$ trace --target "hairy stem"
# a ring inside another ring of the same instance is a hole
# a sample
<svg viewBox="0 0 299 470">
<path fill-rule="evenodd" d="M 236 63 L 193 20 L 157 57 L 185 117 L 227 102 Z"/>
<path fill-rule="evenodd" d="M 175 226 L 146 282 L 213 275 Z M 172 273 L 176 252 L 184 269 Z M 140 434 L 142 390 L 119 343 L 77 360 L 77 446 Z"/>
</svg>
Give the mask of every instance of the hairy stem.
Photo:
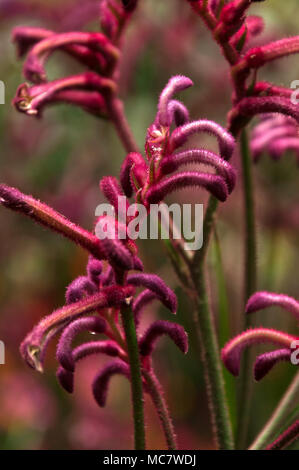
<svg viewBox="0 0 299 470">
<path fill-rule="evenodd" d="M 224 382 L 216 331 L 210 309 L 205 285 L 204 264 L 200 262 L 200 265 L 194 267 L 192 273 L 197 295 L 195 302 L 197 310 L 197 315 L 195 315 L 195 322 L 197 323 L 203 364 L 208 397 L 210 410 L 212 418 L 212 423 L 217 445 L 220 449 L 233 449 L 234 445 L 233 440 L 233 436 L 224 384 Z"/>
<path fill-rule="evenodd" d="M 121 314 L 125 333 L 130 367 L 131 381 L 131 387 L 133 410 L 135 445 L 135 450 L 145 450 L 145 434 L 144 411 L 144 407 L 143 390 L 141 370 L 138 345 L 133 315 L 130 307 L 123 307 L 121 310 Z"/>
<path fill-rule="evenodd" d="M 162 388 L 152 368 L 150 371 L 143 369 L 143 375 L 146 381 L 148 388 L 150 394 L 158 414 L 167 444 L 169 450 L 176 450 L 177 448 L 176 436 L 174 430 L 173 424 L 169 412 L 164 396 Z"/>
<path fill-rule="evenodd" d="M 244 202 L 245 208 L 246 239 L 246 260 L 245 267 L 246 271 L 245 274 L 245 303 L 248 299 L 256 290 L 257 279 L 256 258 L 256 234 L 255 219 L 254 194 L 252 171 L 252 159 L 250 153 L 248 142 L 247 134 L 244 129 L 241 134 L 241 156 L 243 179 Z"/>
<path fill-rule="evenodd" d="M 127 152 L 138 152 L 139 150 L 132 132 L 123 109 L 123 102 L 111 93 L 107 99 L 107 106 L 110 118 L 122 143 L 124 147 Z"/>
<path fill-rule="evenodd" d="M 241 134 L 240 149 L 242 166 L 243 182 L 244 206 L 246 239 L 245 242 L 245 267 L 244 280 L 245 284 L 244 295 L 244 303 L 246 304 L 247 300 L 256 290 L 257 277 L 256 260 L 256 236 L 255 217 L 254 196 L 252 174 L 252 161 L 250 153 L 246 131 L 244 129 Z M 238 431 L 238 446 L 242 447 L 246 446 L 246 442 L 250 420 L 251 402 L 251 398 L 253 390 L 253 383 L 250 373 L 250 367 L 252 352 L 248 350 L 244 353 L 240 378 L 239 396 Z M 242 330 L 252 326 L 252 317 L 247 314 Z"/>
<path fill-rule="evenodd" d="M 279 403 L 276 409 L 265 426 L 252 444 L 249 448 L 249 450 L 260 450 L 264 448 L 269 442 L 278 428 L 280 426 L 294 404 L 298 403 L 299 393 L 299 372 L 297 372 L 290 385 L 282 398 Z"/>
</svg>

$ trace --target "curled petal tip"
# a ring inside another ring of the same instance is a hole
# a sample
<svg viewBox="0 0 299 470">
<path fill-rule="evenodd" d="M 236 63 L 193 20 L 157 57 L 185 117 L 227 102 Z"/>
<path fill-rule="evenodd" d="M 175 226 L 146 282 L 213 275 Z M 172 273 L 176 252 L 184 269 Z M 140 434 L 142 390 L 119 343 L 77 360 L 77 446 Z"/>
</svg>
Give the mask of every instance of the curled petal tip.
<svg viewBox="0 0 299 470">
<path fill-rule="evenodd" d="M 170 101 L 174 94 L 179 92 L 193 85 L 193 82 L 187 77 L 178 75 L 171 78 L 162 92 L 160 98 L 158 108 L 158 120 L 160 125 L 165 126 L 170 126 L 172 117 L 170 112 L 169 105 Z"/>
<path fill-rule="evenodd" d="M 66 293 L 66 303 L 68 304 L 82 300 L 86 297 L 90 295 L 92 295 L 96 292 L 96 288 L 94 284 L 85 276 L 80 276 L 71 283 L 68 287 Z"/>
<path fill-rule="evenodd" d="M 265 344 L 263 343 L 278 345 L 285 349 L 290 347 L 291 343 L 297 339 L 293 336 L 277 330 L 264 328 L 253 328 L 245 331 L 229 341 L 221 351 L 221 357 L 224 364 L 229 371 L 235 376 L 239 375 L 240 368 L 241 354 L 246 347 L 257 344 Z"/>
<path fill-rule="evenodd" d="M 97 286 L 98 286 L 103 267 L 102 262 L 91 256 L 90 256 L 88 261 L 87 268 L 87 274 L 90 280 Z"/>
<path fill-rule="evenodd" d="M 61 366 L 57 369 L 56 375 L 59 383 L 68 393 L 72 394 L 74 390 L 74 374 L 70 371 L 65 369 Z"/>
<path fill-rule="evenodd" d="M 105 321 L 101 318 L 94 316 L 90 317 L 80 318 L 69 324 L 64 330 L 60 338 L 57 348 L 57 358 L 60 364 L 66 369 L 73 372 L 75 368 L 75 363 L 72 352 L 72 343 L 76 336 L 80 333 L 86 331 L 90 331 L 98 333 L 104 333 L 106 329 L 106 325 Z"/>
<path fill-rule="evenodd" d="M 213 195 L 218 199 L 223 202 L 228 198 L 228 189 L 225 181 L 221 176 L 206 173 L 194 172 L 182 172 L 161 180 L 161 181 L 151 186 L 146 195 L 147 201 L 150 204 L 156 204 L 160 202 L 169 194 L 182 188 L 191 187 L 204 187 Z"/>
<path fill-rule="evenodd" d="M 153 274 L 137 273 L 135 274 L 130 274 L 127 279 L 128 284 L 131 284 L 137 286 L 142 286 L 154 292 L 162 303 L 173 313 L 175 313 L 177 308 L 177 298 L 173 292 L 165 283 L 159 276 Z"/>
<path fill-rule="evenodd" d="M 129 366 L 124 362 L 119 360 L 115 360 L 107 365 L 100 371 L 96 377 L 93 382 L 92 388 L 94 397 L 96 401 L 100 407 L 104 407 L 106 403 L 109 385 L 112 377 L 118 374 L 126 376 L 124 377 L 129 377 Z"/>
<path fill-rule="evenodd" d="M 182 326 L 175 323 L 167 322 L 169 321 L 158 320 L 153 323 L 148 329 L 145 333 L 141 340 L 139 344 L 140 352 L 143 356 L 148 356 L 152 354 L 155 344 L 158 338 L 163 335 L 168 335 L 182 352 L 186 354 L 188 350 L 188 338 L 187 334 Z"/>
<path fill-rule="evenodd" d="M 281 307 L 293 314 L 295 318 L 299 319 L 299 302 L 293 298 L 283 294 L 279 294 L 266 291 L 257 292 L 250 297 L 246 306 L 246 313 L 252 313 L 264 309 L 268 307 L 277 306 Z"/>
<path fill-rule="evenodd" d="M 257 357 L 254 366 L 254 376 L 256 381 L 259 381 L 266 376 L 277 363 L 281 361 L 286 361 L 290 360 L 291 350 L 284 348 L 286 349 L 281 349 L 265 353 Z"/>
<path fill-rule="evenodd" d="M 146 180 L 147 174 L 147 166 L 141 154 L 134 152 L 130 152 L 126 157 L 121 167 L 120 176 L 120 181 L 122 188 L 124 192 L 127 197 L 131 197 L 133 193 L 133 190 L 137 190 L 138 188 L 143 186 Z"/>
</svg>

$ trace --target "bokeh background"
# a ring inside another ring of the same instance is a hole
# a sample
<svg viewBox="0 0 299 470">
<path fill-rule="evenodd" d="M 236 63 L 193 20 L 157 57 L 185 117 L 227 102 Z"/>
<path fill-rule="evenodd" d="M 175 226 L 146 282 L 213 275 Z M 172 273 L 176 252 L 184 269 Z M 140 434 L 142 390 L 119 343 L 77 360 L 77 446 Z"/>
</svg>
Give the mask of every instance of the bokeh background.
<svg viewBox="0 0 299 470">
<path fill-rule="evenodd" d="M 6 364 L 0 366 L 0 449 L 123 449 L 132 447 L 132 433 L 129 385 L 125 379 L 113 379 L 106 409 L 98 409 L 93 400 L 89 384 L 103 359 L 91 358 L 78 367 L 74 396 L 69 396 L 59 387 L 55 377 L 56 364 L 54 343 L 49 351 L 44 374 L 40 375 L 27 367 L 20 357 L 18 349 L 21 341 L 37 320 L 64 303 L 65 287 L 77 276 L 84 272 L 87 256 L 81 249 L 16 214 L 0 209 L 0 338 L 6 346 Z M 92 228 L 95 208 L 103 200 L 97 184 L 102 175 L 117 174 L 125 154 L 111 125 L 74 108 L 61 106 L 47 110 L 41 120 L 18 114 L 10 104 L 18 85 L 23 82 L 21 62 L 17 60 L 10 38 L 12 28 L 17 25 L 43 26 L 59 30 L 80 28 L 93 29 L 98 28 L 93 1 L 55 0 L 0 0 L 0 78 L 6 84 L 6 104 L 0 106 L 0 164 L 1 180 L 41 199 L 86 228 Z M 139 144 L 143 147 L 146 130 L 154 117 L 159 92 L 172 74 L 185 74 L 194 81 L 195 86 L 181 97 L 189 107 L 192 118 L 210 118 L 224 125 L 230 104 L 230 85 L 226 65 L 198 17 L 193 16 L 187 3 L 180 0 L 143 0 L 128 31 L 125 44 L 120 85 L 129 121 Z M 276 290 L 299 298 L 298 272 L 299 258 L 298 242 L 299 238 L 298 161 L 291 153 L 274 163 L 266 154 L 254 169 L 257 209 L 259 288 Z M 190 352 L 184 358 L 168 340 L 161 341 L 155 356 L 157 372 L 164 386 L 179 438 L 180 447 L 186 449 L 213 448 L 202 371 L 191 321 L 193 313 L 190 305 L 171 269 L 162 242 L 148 241 L 139 245 L 147 272 L 159 273 L 175 290 L 179 300 L 178 321 L 184 324 L 190 336 Z M 214 244 L 209 254 L 209 286 L 221 344 L 238 331 L 244 314 L 243 297 L 244 229 L 240 177 L 236 190 L 219 212 L 218 227 L 223 270 Z M 254 437 L 268 418 L 294 374 L 294 367 L 285 363 L 279 366 L 260 383 L 255 384 L 250 439 Z M 297 0 L 271 0 L 254 6 L 251 11 L 265 18 L 266 29 L 258 41 L 262 42 L 299 33 Z M 284 86 L 299 78 L 299 64 L 297 56 L 269 65 L 262 73 L 263 77 Z M 272 309 L 257 316 L 257 324 L 296 332 L 296 325 L 287 314 Z M 146 402 L 148 443 L 151 448 L 164 448 L 164 442 L 152 405 Z M 49 60 L 48 69 L 50 78 L 66 75 L 77 70 L 75 64 L 57 53 Z M 175 200 L 182 202 L 207 202 L 203 191 L 185 191 L 176 194 Z M 169 319 L 168 311 L 152 306 L 144 317 L 145 324 L 153 317 Z M 226 374 L 231 405 L 234 411 L 234 391 L 237 381 Z M 226 309 L 229 313 L 229 325 L 220 317 Z M 233 161 L 239 170 L 239 159 L 237 151 Z M 215 144 L 200 138 L 199 143 Z"/>
</svg>

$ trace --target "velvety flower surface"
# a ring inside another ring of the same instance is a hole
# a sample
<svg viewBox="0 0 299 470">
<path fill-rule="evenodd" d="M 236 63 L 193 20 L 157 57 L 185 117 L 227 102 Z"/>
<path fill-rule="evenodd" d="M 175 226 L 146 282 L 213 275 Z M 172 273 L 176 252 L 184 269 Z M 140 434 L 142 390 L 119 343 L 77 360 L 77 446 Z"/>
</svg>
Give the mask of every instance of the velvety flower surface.
<svg viewBox="0 0 299 470">
<path fill-rule="evenodd" d="M 243 332 L 228 342 L 222 350 L 221 356 L 224 363 L 228 370 L 234 375 L 238 375 L 240 370 L 241 355 L 244 349 L 252 345 L 259 344 L 270 344 L 279 347 L 279 349 L 259 355 L 256 360 L 254 367 L 254 375 L 256 380 L 260 380 L 272 369 L 274 365 L 281 361 L 287 361 L 291 363 L 291 356 L 299 346 L 299 337 L 280 331 L 261 327 L 249 329 Z M 293 298 L 286 295 L 263 291 L 253 294 L 248 301 L 246 308 L 246 313 L 249 314 L 267 308 L 275 306 L 283 308 L 292 314 L 298 321 L 299 317 L 299 302 Z"/>
<path fill-rule="evenodd" d="M 255 126 L 251 135 L 251 140 L 250 145 L 253 157 L 255 161 L 259 160 L 262 154 L 268 153 L 273 160 L 279 160 L 286 152 L 290 151 L 296 155 L 298 162 L 299 160 L 299 127 L 297 122 L 292 117 L 272 114 L 263 115 L 259 124 Z"/>
<path fill-rule="evenodd" d="M 120 179 L 125 194 L 129 197 L 136 192 L 136 200 L 147 206 L 161 202 L 167 195 L 179 189 L 192 186 L 206 189 L 220 201 L 225 201 L 235 186 L 236 174 L 234 169 L 228 161 L 231 157 L 234 150 L 235 144 L 233 137 L 224 129 L 214 122 L 206 120 L 190 121 L 188 111 L 182 103 L 173 99 L 174 94 L 182 91 L 193 85 L 192 81 L 184 76 L 173 76 L 160 95 L 157 114 L 153 124 L 148 129 L 145 146 L 146 161 L 140 153 L 130 153 L 123 162 Z M 216 137 L 219 148 L 219 155 L 205 149 L 192 149 L 176 152 L 179 148 L 186 144 L 191 136 L 200 133 L 206 133 Z M 216 174 L 197 171 L 181 171 L 181 167 L 195 163 L 208 165 L 215 170 Z"/>
</svg>

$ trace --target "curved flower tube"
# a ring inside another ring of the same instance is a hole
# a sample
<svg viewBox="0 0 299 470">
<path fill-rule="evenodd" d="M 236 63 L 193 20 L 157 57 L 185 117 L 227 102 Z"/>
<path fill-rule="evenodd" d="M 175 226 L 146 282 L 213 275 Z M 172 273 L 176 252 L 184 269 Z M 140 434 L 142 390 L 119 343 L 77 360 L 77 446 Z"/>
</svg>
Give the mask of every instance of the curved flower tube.
<svg viewBox="0 0 299 470">
<path fill-rule="evenodd" d="M 292 351 L 299 346 L 299 338 L 295 336 L 277 330 L 264 328 L 254 328 L 245 331 L 228 342 L 222 350 L 221 355 L 223 361 L 228 370 L 234 375 L 239 375 L 241 355 L 243 350 L 247 347 L 255 344 L 268 343 L 281 347 L 279 349 L 259 355 L 256 360 L 254 367 L 254 374 L 256 381 L 260 380 L 272 369 L 274 365 L 281 361 L 287 361 L 291 359 Z M 278 294 L 264 291 L 254 293 L 250 298 L 246 306 L 246 313 L 250 314 L 269 307 L 278 306 L 288 311 L 298 320 L 299 318 L 299 303 L 293 298 L 283 294 Z"/>
</svg>

